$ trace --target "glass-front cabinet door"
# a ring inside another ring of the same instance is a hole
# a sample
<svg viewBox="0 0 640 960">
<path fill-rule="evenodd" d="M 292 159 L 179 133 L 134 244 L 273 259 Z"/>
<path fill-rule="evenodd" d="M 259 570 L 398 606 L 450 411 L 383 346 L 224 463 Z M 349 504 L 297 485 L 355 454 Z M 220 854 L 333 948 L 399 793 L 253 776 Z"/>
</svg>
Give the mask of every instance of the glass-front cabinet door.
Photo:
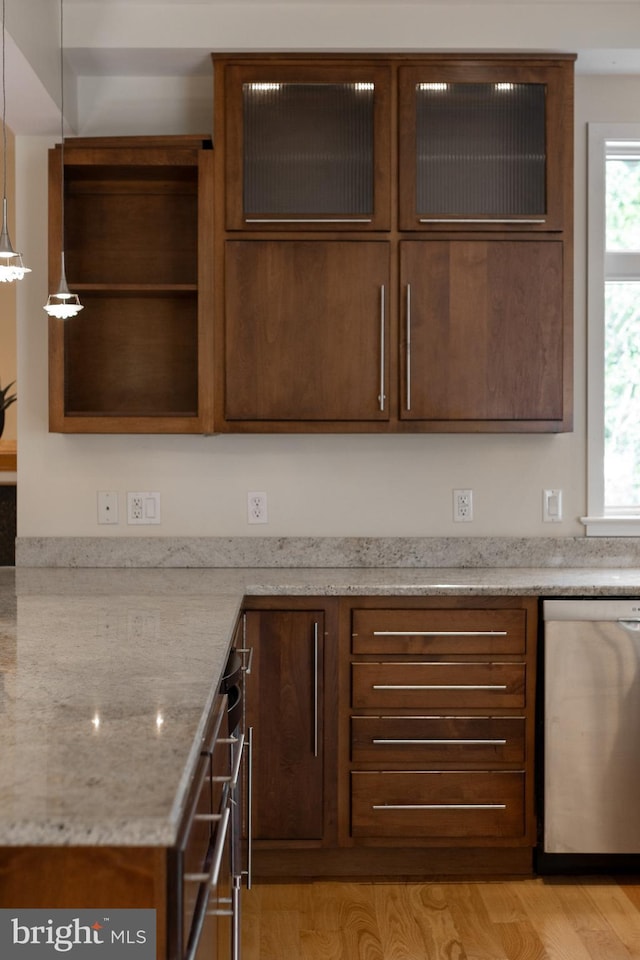
<svg viewBox="0 0 640 960">
<path fill-rule="evenodd" d="M 400 229 L 442 229 L 559 230 L 563 228 L 562 137 L 563 112 L 571 106 L 563 89 L 563 65 L 537 66 L 456 61 L 400 68 Z"/>
<path fill-rule="evenodd" d="M 231 65 L 225 75 L 226 121 L 226 229 L 390 229 L 390 72 L 388 66 L 360 64 L 317 64 L 307 62 L 303 64 Z"/>
</svg>

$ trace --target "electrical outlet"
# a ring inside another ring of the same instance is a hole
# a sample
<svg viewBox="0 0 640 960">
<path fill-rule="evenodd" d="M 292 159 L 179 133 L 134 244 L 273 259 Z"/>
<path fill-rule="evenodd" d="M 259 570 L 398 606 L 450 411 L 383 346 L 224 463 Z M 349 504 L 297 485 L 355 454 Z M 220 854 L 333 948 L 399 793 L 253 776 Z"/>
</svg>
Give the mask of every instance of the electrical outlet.
<svg viewBox="0 0 640 960">
<path fill-rule="evenodd" d="M 98 524 L 118 524 L 119 520 L 118 513 L 118 496 L 117 492 L 109 491 L 98 491 L 97 496 L 97 510 Z"/>
<path fill-rule="evenodd" d="M 160 492 L 127 492 L 127 524 L 161 524 L 160 499 Z"/>
<path fill-rule="evenodd" d="M 473 495 L 471 489 L 453 489 L 453 518 L 454 522 L 471 522 L 473 519 Z"/>
<path fill-rule="evenodd" d="M 247 493 L 247 523 L 254 524 L 260 523 L 265 524 L 268 522 L 267 504 L 267 496 L 266 492 L 256 492 L 255 491 Z"/>
</svg>

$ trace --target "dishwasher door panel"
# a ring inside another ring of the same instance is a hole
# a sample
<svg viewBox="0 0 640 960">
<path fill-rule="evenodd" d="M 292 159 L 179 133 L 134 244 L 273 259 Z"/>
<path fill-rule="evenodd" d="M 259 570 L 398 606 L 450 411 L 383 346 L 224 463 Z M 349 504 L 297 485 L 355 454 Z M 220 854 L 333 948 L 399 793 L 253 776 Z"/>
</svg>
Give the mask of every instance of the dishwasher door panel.
<svg viewBox="0 0 640 960">
<path fill-rule="evenodd" d="M 567 616 L 576 619 L 545 619 L 544 851 L 548 853 L 640 853 L 640 626 L 638 601 L 552 601 L 544 617 Z M 606 620 L 589 620 L 589 613 L 608 616 Z"/>
</svg>

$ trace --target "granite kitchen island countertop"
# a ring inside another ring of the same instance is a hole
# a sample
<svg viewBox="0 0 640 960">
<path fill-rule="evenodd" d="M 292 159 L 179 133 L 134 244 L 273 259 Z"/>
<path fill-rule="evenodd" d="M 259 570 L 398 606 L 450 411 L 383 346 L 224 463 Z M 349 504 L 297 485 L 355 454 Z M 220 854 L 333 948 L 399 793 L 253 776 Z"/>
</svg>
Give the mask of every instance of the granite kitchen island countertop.
<svg viewBox="0 0 640 960">
<path fill-rule="evenodd" d="M 523 568 L 486 568 L 158 569 L 0 568 L 0 845 L 170 845 L 174 842 L 209 710 L 215 698 L 243 596 L 435 595 L 640 596 L 640 568 Z"/>
</svg>

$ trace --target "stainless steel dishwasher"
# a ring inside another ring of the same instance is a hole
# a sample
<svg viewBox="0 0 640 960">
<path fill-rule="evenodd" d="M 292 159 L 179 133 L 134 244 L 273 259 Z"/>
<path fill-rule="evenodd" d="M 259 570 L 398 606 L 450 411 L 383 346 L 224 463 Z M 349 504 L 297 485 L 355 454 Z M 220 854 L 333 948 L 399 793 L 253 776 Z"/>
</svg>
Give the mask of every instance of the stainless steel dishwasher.
<svg viewBox="0 0 640 960">
<path fill-rule="evenodd" d="M 547 854 L 640 854 L 640 599 L 546 600 L 543 605 L 544 635 L 544 694 L 543 851 Z"/>
</svg>

